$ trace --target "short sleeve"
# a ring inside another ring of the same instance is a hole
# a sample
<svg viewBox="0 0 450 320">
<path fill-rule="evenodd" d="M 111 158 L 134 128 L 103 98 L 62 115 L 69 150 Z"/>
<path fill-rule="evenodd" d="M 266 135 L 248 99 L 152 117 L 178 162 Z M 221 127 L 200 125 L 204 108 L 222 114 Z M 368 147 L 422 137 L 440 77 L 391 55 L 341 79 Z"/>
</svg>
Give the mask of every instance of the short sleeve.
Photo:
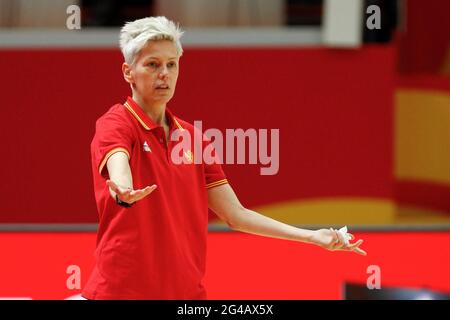
<svg viewBox="0 0 450 320">
<path fill-rule="evenodd" d="M 208 189 L 221 185 L 229 183 L 223 171 L 222 166 L 218 160 L 219 158 L 218 158 L 215 150 L 213 150 L 212 155 L 217 158 L 215 162 L 208 164 L 209 163 L 204 163 L 204 167 L 205 179 L 206 188 Z M 204 147 L 208 146 L 212 142 L 208 141 L 204 141 Z"/>
<path fill-rule="evenodd" d="M 91 155 L 93 164 L 100 174 L 101 174 L 109 158 L 114 154 L 118 152 L 125 152 L 130 160 L 130 158 L 133 142 L 133 133 L 131 128 L 119 114 L 109 113 L 97 120 L 95 134 L 91 144 Z"/>
</svg>

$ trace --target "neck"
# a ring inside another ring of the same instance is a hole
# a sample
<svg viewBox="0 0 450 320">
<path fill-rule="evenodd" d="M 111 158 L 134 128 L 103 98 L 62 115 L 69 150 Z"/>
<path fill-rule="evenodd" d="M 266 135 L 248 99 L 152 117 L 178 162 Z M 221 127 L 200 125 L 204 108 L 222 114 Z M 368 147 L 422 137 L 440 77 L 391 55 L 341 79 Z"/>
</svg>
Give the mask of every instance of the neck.
<svg viewBox="0 0 450 320">
<path fill-rule="evenodd" d="M 151 102 L 153 103 L 148 102 L 144 99 L 137 95 L 133 94 L 132 98 L 143 110 L 151 119 L 154 123 L 161 126 L 166 125 L 167 125 L 167 120 L 165 114 L 166 104 L 164 103 L 159 103 Z"/>
</svg>

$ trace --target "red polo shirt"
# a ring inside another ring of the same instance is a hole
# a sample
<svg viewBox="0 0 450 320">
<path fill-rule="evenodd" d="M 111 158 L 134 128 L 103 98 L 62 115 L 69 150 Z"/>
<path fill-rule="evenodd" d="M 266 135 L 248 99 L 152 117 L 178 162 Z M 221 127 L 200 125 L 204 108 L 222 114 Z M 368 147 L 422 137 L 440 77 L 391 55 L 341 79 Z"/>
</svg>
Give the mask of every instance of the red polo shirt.
<svg viewBox="0 0 450 320">
<path fill-rule="evenodd" d="M 198 164 L 190 163 L 174 164 L 171 160 L 170 154 L 176 142 L 166 141 L 164 129 L 153 122 L 133 100 L 129 97 L 124 105 L 116 104 L 96 122 L 96 132 L 91 145 L 92 166 L 96 201 L 99 214 L 99 226 L 96 253 L 96 264 L 82 294 L 86 299 L 206 299 L 206 293 L 202 283 L 205 267 L 208 215 L 207 189 L 227 183 L 225 176 L 219 164 Z M 148 196 L 134 204 L 130 209 L 118 206 L 110 195 L 106 182 L 108 175 L 106 163 L 110 155 L 121 151 L 127 154 L 133 178 L 133 188 L 140 189 L 156 183 L 157 189 Z M 176 117 L 166 108 L 170 130 L 169 137 L 175 129 L 188 130 L 194 140 L 194 126 Z M 185 156 L 192 161 L 193 150 Z"/>
</svg>

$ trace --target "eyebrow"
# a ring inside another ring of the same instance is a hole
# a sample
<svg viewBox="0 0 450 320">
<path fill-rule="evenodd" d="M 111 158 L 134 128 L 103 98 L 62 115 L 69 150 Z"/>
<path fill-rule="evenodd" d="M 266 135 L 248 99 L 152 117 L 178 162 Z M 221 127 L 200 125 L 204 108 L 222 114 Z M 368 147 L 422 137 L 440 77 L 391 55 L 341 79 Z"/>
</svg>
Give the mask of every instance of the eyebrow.
<svg viewBox="0 0 450 320">
<path fill-rule="evenodd" d="M 161 59 L 160 57 L 150 56 L 151 57 L 147 57 L 145 60 L 155 59 L 157 60 L 161 60 Z M 175 60 L 178 58 L 176 57 L 171 57 L 167 60 Z"/>
</svg>

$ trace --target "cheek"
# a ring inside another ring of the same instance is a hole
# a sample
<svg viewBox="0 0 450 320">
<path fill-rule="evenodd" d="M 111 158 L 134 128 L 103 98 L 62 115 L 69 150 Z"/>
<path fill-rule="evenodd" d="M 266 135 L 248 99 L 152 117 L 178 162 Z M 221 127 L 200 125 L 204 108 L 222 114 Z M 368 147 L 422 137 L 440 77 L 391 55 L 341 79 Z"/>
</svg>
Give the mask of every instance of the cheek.
<svg viewBox="0 0 450 320">
<path fill-rule="evenodd" d="M 178 71 L 173 71 L 175 72 L 171 73 L 171 78 L 173 82 L 176 82 L 178 77 Z"/>
<path fill-rule="evenodd" d="M 136 82 L 139 83 L 147 85 L 148 84 L 154 82 L 154 80 L 155 76 L 149 72 L 140 72 L 136 74 Z"/>
</svg>

